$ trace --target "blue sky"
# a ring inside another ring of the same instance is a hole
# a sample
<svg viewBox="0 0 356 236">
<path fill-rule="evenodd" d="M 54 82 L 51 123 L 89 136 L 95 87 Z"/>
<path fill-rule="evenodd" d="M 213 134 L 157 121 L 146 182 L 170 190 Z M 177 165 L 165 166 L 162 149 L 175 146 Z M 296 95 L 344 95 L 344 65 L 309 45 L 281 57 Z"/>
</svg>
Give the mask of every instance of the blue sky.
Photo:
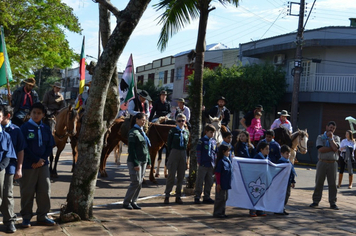
<svg viewBox="0 0 356 236">
<path fill-rule="evenodd" d="M 296 32 L 298 24 L 298 16 L 287 16 L 288 8 L 287 9 L 288 1 L 278 0 L 241 0 L 238 8 L 231 5 L 222 6 L 217 0 L 212 4 L 217 8 L 210 13 L 208 25 L 206 43 L 210 44 L 219 42 L 231 48 L 239 47 L 239 44 L 287 33 Z M 130 54 L 132 53 L 135 67 L 149 63 L 156 59 L 176 54 L 182 51 L 193 49 L 196 43 L 198 25 L 198 21 L 193 22 L 171 38 L 166 49 L 163 53 L 157 48 L 157 44 L 161 27 L 158 23 L 157 17 L 161 14 L 155 10 L 152 5 L 156 4 L 158 0 L 152 0 L 131 37 L 119 59 L 118 66 L 118 70 L 122 71 L 125 67 Z M 98 4 L 90 0 L 61 0 L 74 9 L 74 13 L 78 18 L 83 30 L 82 35 L 67 32 L 67 38 L 71 47 L 78 53 L 80 53 L 83 34 L 86 38 L 85 54 L 98 58 Z M 350 26 L 349 17 L 356 17 L 356 0 L 317 0 L 306 26 L 306 30 L 328 26 Z M 127 0 L 111 0 L 112 4 L 116 6 L 119 10 L 123 9 L 129 1 Z M 307 6 L 307 15 L 314 0 L 306 0 Z M 292 9 L 292 13 L 298 13 L 299 9 L 297 5 L 293 5 Z M 111 19 L 112 23 L 112 31 L 116 23 L 116 18 L 112 15 Z M 87 62 L 94 59 L 86 58 Z"/>
</svg>

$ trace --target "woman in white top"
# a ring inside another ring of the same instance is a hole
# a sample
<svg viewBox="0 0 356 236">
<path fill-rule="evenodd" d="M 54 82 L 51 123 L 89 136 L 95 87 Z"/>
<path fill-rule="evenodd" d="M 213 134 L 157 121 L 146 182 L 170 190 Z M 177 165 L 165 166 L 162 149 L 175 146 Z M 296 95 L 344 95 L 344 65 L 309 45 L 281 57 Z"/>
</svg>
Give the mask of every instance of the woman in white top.
<svg viewBox="0 0 356 236">
<path fill-rule="evenodd" d="M 343 173 L 345 169 L 346 164 L 348 166 L 347 167 L 349 175 L 349 184 L 348 188 L 350 189 L 352 188 L 353 176 L 353 168 L 352 164 L 354 159 L 354 152 L 356 148 L 356 144 L 354 138 L 353 139 L 353 134 L 351 130 L 347 130 L 345 136 L 346 138 L 341 141 L 340 147 L 340 151 L 339 166 L 340 166 L 339 179 L 337 187 L 340 188 L 343 176 Z M 350 147 L 351 155 L 346 155 L 347 149 L 349 147 Z"/>
</svg>

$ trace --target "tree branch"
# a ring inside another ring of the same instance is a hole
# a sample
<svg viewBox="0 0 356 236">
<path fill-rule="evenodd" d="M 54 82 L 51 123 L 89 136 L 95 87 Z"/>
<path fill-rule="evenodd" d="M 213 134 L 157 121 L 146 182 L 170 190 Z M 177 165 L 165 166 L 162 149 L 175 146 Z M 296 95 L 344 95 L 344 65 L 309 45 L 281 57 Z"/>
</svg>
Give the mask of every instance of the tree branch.
<svg viewBox="0 0 356 236">
<path fill-rule="evenodd" d="M 93 1 L 102 5 L 105 7 L 116 16 L 117 19 L 119 17 L 121 12 L 113 5 L 109 2 L 105 0 L 93 0 Z"/>
</svg>

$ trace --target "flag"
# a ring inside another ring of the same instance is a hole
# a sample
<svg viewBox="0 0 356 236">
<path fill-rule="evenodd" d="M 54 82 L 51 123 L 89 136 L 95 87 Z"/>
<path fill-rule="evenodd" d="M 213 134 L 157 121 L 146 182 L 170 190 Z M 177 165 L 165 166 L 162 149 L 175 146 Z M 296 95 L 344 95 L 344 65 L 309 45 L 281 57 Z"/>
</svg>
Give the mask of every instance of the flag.
<svg viewBox="0 0 356 236">
<path fill-rule="evenodd" d="M 85 35 L 83 38 L 81 53 L 80 60 L 80 65 L 79 70 L 80 76 L 79 91 L 79 95 L 83 93 L 85 84 L 85 55 L 84 51 L 85 45 Z M 79 98 L 76 105 L 76 109 L 77 109 L 82 106 L 83 102 L 83 101 L 82 97 L 80 100 Z"/>
<path fill-rule="evenodd" d="M 134 90 L 135 84 L 134 70 L 133 63 L 132 54 L 131 54 L 121 80 L 119 85 L 119 89 L 120 105 L 122 110 L 126 110 L 128 102 L 135 96 Z"/>
<path fill-rule="evenodd" d="M 9 59 L 7 53 L 5 41 L 4 31 L 2 26 L 0 26 L 1 30 L 1 34 L 0 51 L 0 86 L 6 85 L 8 81 L 12 81 L 12 74 Z"/>
<path fill-rule="evenodd" d="M 292 166 L 291 163 L 275 164 L 267 160 L 261 159 L 241 158 L 235 157 L 232 162 L 232 177 L 231 188 L 228 193 L 229 197 L 225 205 L 255 210 L 259 210 L 279 213 L 283 212 L 287 187 Z"/>
</svg>

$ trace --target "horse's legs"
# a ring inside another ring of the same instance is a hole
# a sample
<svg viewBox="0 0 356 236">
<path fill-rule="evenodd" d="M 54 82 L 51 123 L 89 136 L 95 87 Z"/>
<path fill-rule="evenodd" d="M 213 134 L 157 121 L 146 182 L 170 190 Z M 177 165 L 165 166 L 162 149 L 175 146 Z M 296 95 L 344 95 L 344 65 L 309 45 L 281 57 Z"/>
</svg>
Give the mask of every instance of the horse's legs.
<svg viewBox="0 0 356 236">
<path fill-rule="evenodd" d="M 158 151 L 157 147 L 150 147 L 150 151 L 148 152 L 150 152 L 151 164 L 151 168 L 149 176 L 149 180 L 154 183 L 158 183 L 157 182 L 155 178 L 153 172 L 154 174 L 154 169 L 156 156 Z"/>
<path fill-rule="evenodd" d="M 292 164 L 294 165 L 294 164 L 296 157 L 296 151 L 293 149 L 291 149 L 290 155 L 289 159 Z"/>
<path fill-rule="evenodd" d="M 72 168 L 71 172 L 74 172 L 75 164 L 77 161 L 78 155 L 77 146 L 78 142 L 78 138 L 76 137 L 71 137 L 71 141 L 70 142 L 72 150 L 72 154 L 73 158 Z"/>
<path fill-rule="evenodd" d="M 166 156 L 165 160 L 164 173 L 165 178 L 169 177 L 168 176 L 168 171 L 167 166 L 168 158 L 170 153 L 167 149 L 166 147 Z"/>
<path fill-rule="evenodd" d="M 57 145 L 57 150 L 54 162 L 54 165 L 52 170 L 51 177 L 56 178 L 58 178 L 57 170 L 57 166 L 59 159 L 59 157 L 64 148 L 65 147 L 61 147 L 63 146 L 66 144 L 58 146 Z"/>
<path fill-rule="evenodd" d="M 115 162 L 117 165 L 121 165 L 120 159 L 122 150 L 122 142 L 120 141 L 118 145 L 116 145 L 113 151 L 114 151 L 115 161 Z"/>
<path fill-rule="evenodd" d="M 53 158 L 54 160 L 53 151 L 52 149 L 50 156 L 50 162 L 49 169 L 51 175 L 52 173 L 53 168 L 52 170 L 52 168 Z"/>
<path fill-rule="evenodd" d="M 162 159 L 163 146 L 158 152 L 157 166 L 156 171 L 155 177 L 159 177 L 160 176 L 159 173 L 160 166 Z"/>
<path fill-rule="evenodd" d="M 107 147 L 103 147 L 102 153 L 100 161 L 100 166 L 99 170 L 100 174 L 100 177 L 108 177 L 108 175 L 106 171 L 106 166 L 107 160 L 110 154 L 113 150 L 119 143 L 121 141 L 117 140 L 112 141 L 114 142 L 109 143 L 105 146 Z"/>
</svg>

